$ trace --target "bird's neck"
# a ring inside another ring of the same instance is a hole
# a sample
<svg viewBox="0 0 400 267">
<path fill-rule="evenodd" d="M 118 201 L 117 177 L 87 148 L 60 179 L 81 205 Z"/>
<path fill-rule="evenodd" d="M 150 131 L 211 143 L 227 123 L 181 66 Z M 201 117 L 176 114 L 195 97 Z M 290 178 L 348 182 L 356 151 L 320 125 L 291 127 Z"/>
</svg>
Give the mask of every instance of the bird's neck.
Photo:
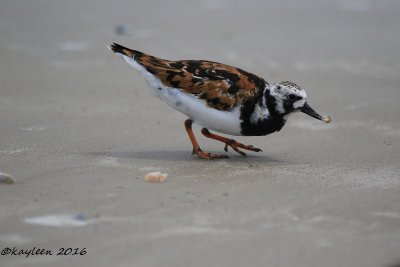
<svg viewBox="0 0 400 267">
<path fill-rule="evenodd" d="M 266 135 L 280 130 L 284 125 L 286 121 L 284 114 L 280 112 L 278 100 L 272 95 L 270 93 L 269 89 L 266 88 L 258 95 L 250 99 L 246 100 L 242 108 L 241 113 L 241 121 L 242 134 L 252 136 Z"/>
<path fill-rule="evenodd" d="M 269 91 L 271 90 L 266 90 L 265 95 L 266 100 L 268 109 L 272 116 L 281 117 L 279 116 L 286 117 L 288 108 L 287 106 L 278 94 L 274 94 L 276 93 Z"/>
</svg>

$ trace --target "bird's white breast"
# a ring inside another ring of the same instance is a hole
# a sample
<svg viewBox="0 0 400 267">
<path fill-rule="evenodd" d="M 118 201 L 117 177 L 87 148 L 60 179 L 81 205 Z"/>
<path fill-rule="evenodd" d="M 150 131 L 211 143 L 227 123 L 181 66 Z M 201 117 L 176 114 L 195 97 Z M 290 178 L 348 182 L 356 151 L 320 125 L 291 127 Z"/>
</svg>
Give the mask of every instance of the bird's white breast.
<svg viewBox="0 0 400 267">
<path fill-rule="evenodd" d="M 205 101 L 200 99 L 195 96 L 186 93 L 176 88 L 168 88 L 164 87 L 161 91 L 159 97 L 168 104 L 186 115 L 191 119 L 206 128 L 222 133 L 233 135 L 241 135 L 240 120 L 240 109 L 238 107 L 231 111 L 221 111 L 207 106 Z"/>
<path fill-rule="evenodd" d="M 152 94 L 158 97 L 169 105 L 188 116 L 190 119 L 208 129 L 231 135 L 241 135 L 240 106 L 230 111 L 223 111 L 208 107 L 205 101 L 183 91 L 175 88 L 164 86 L 157 77 L 150 73 L 133 59 L 127 56 L 121 55 L 126 61 L 143 75 L 151 88 Z"/>
</svg>

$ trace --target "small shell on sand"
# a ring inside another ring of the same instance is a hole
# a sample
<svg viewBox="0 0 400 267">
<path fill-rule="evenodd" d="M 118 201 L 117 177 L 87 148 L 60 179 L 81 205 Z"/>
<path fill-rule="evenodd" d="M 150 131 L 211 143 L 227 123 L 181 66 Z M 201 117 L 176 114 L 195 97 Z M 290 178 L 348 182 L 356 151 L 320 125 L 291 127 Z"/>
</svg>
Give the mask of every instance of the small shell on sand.
<svg viewBox="0 0 400 267">
<path fill-rule="evenodd" d="M 323 118 L 323 121 L 327 123 L 330 123 L 331 121 L 331 117 L 329 116 L 325 116 L 325 118 Z"/>
<path fill-rule="evenodd" d="M 11 175 L 4 173 L 0 172 L 0 183 L 9 184 L 15 184 L 16 182 L 16 181 Z"/>
<path fill-rule="evenodd" d="M 150 172 L 146 174 L 144 178 L 146 182 L 156 182 L 160 183 L 165 181 L 168 175 L 167 173 L 155 172 Z"/>
</svg>

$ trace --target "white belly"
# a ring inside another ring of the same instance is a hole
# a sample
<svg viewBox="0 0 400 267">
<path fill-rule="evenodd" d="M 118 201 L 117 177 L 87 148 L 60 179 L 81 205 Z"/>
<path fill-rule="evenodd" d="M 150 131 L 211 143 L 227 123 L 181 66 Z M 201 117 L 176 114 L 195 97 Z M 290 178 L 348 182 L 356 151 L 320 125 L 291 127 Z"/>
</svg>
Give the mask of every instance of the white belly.
<svg viewBox="0 0 400 267">
<path fill-rule="evenodd" d="M 153 94 L 158 97 L 169 105 L 188 116 L 190 119 L 208 129 L 231 135 L 241 135 L 240 118 L 240 109 L 239 107 L 231 111 L 221 111 L 207 106 L 205 101 L 197 98 L 197 97 L 184 92 L 178 89 L 164 86 L 160 81 L 160 80 L 150 73 L 142 66 L 138 64 L 135 60 L 126 56 L 120 54 L 126 61 L 143 75 L 150 86 Z"/>
<path fill-rule="evenodd" d="M 241 135 L 240 120 L 240 112 L 239 107 L 231 111 L 221 111 L 207 106 L 204 100 L 199 99 L 178 89 L 172 88 L 163 88 L 159 93 L 158 97 L 168 104 L 186 115 L 191 119 L 206 128 L 222 133 L 233 135 Z"/>
</svg>

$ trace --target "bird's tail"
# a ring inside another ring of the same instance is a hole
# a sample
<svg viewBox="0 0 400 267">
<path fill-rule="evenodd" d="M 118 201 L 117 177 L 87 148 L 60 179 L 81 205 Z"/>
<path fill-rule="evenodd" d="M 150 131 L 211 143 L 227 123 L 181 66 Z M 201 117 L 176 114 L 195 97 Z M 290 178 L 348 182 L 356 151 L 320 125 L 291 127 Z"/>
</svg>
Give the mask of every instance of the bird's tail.
<svg viewBox="0 0 400 267">
<path fill-rule="evenodd" d="M 116 43 L 114 43 L 110 45 L 109 48 L 111 50 L 117 54 L 123 55 L 134 59 L 138 56 L 140 56 L 144 54 L 144 53 L 141 52 L 136 50 L 133 50 L 129 48 L 123 46 Z"/>
</svg>

